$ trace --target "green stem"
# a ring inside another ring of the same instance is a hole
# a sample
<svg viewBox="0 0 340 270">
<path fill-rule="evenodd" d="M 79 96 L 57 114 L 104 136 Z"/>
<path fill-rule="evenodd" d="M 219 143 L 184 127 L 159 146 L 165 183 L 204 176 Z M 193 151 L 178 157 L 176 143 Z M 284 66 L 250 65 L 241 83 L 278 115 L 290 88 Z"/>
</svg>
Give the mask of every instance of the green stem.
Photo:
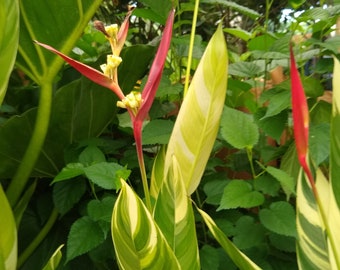
<svg viewBox="0 0 340 270">
<path fill-rule="evenodd" d="M 253 178 L 256 178 L 256 176 L 253 162 L 252 157 L 252 149 L 247 147 L 246 149 L 248 160 L 250 164 L 252 174 Z"/>
<path fill-rule="evenodd" d="M 11 206 L 14 207 L 17 203 L 25 187 L 36 162 L 38 158 L 46 136 L 48 129 L 50 117 L 51 108 L 52 92 L 52 82 L 46 82 L 41 85 L 41 91 L 40 95 L 39 106 L 37 112 L 36 120 L 31 139 L 21 162 L 6 192 L 8 200 Z"/>
<path fill-rule="evenodd" d="M 23 264 L 31 255 L 40 244 L 45 238 L 47 234 L 48 234 L 55 223 L 58 217 L 58 211 L 54 208 L 49 218 L 44 226 L 40 231 L 38 234 L 29 245 L 22 253 L 19 257 L 18 260 L 17 268 L 19 269 Z"/>
<path fill-rule="evenodd" d="M 150 195 L 147 178 L 145 167 L 144 159 L 142 151 L 138 151 L 138 148 L 137 150 L 138 160 L 141 174 L 143 187 L 145 198 L 146 206 L 150 213 L 152 212 L 152 207 L 151 202 Z"/>
<path fill-rule="evenodd" d="M 184 96 L 185 96 L 188 90 L 189 84 L 191 67 L 193 51 L 195 35 L 196 26 L 197 22 L 198 11 L 199 7 L 199 0 L 195 0 L 195 5 L 193 18 L 192 25 L 190 40 L 188 56 L 188 60 L 187 65 L 185 80 L 184 92 Z"/>
</svg>

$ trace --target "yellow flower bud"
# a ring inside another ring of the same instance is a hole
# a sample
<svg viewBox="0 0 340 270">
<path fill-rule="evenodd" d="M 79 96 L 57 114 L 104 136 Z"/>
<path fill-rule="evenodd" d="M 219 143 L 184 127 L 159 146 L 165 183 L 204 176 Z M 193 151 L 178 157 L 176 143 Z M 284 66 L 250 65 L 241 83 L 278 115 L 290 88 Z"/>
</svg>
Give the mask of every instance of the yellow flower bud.
<svg viewBox="0 0 340 270">
<path fill-rule="evenodd" d="M 112 24 L 112 25 L 105 27 L 105 30 L 110 38 L 116 39 L 117 37 L 118 29 L 118 25 L 116 24 Z"/>
</svg>

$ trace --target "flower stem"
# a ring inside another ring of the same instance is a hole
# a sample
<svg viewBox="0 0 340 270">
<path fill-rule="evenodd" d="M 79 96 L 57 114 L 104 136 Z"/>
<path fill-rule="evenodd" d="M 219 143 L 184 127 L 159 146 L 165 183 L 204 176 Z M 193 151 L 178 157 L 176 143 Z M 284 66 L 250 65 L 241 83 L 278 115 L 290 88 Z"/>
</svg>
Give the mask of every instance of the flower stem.
<svg viewBox="0 0 340 270">
<path fill-rule="evenodd" d="M 137 142 L 136 144 L 137 153 L 138 157 L 138 161 L 140 169 L 143 187 L 145 198 L 146 206 L 147 208 L 150 212 L 151 214 L 152 209 L 150 195 L 147 178 L 145 167 L 144 159 L 142 150 L 141 146 L 137 146 Z"/>
<path fill-rule="evenodd" d="M 185 96 L 188 90 L 189 84 L 191 67 L 193 51 L 195 35 L 196 26 L 198 13 L 199 5 L 199 0 L 195 0 L 194 16 L 193 17 L 191 33 L 190 40 L 188 56 L 188 60 L 187 65 L 185 80 L 184 92 L 184 96 Z"/>
</svg>

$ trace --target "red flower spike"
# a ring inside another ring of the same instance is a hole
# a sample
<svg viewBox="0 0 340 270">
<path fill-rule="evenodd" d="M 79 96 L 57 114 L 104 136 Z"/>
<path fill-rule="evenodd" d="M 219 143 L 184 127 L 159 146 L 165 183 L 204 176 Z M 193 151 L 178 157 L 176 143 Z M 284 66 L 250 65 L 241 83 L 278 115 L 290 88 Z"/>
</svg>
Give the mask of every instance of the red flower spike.
<svg viewBox="0 0 340 270">
<path fill-rule="evenodd" d="M 294 135 L 297 151 L 298 157 L 300 164 L 305 172 L 312 186 L 314 187 L 314 178 L 312 174 L 309 166 L 307 162 L 308 143 L 309 131 L 309 112 L 305 94 L 298 71 L 295 60 L 293 52 L 292 45 L 290 45 L 290 59 L 291 69 L 290 73 L 291 77 L 292 101 L 292 109 L 293 125 Z"/>
<path fill-rule="evenodd" d="M 152 104 L 162 76 L 162 73 L 166 59 L 167 53 L 169 49 L 172 35 L 172 30 L 174 18 L 175 10 L 171 10 L 166 23 L 161 41 L 154 60 L 150 70 L 148 79 L 142 93 L 142 103 L 140 107 L 136 116 L 131 116 L 133 121 L 134 131 L 137 148 L 138 142 L 139 140 L 141 145 L 141 131 L 143 122 L 148 114 Z"/>
<path fill-rule="evenodd" d="M 116 52 L 118 56 L 124 45 L 128 32 L 129 26 L 129 22 L 131 14 L 134 8 L 131 8 L 128 12 L 122 24 L 121 25 L 117 34 L 117 43 Z"/>
<path fill-rule="evenodd" d="M 35 43 L 62 57 L 64 60 L 86 77 L 96 83 L 113 91 L 120 99 L 124 99 L 124 95 L 118 84 L 117 84 L 112 80 L 97 70 L 73 59 L 60 52 L 52 47 L 48 45 L 35 41 Z"/>
</svg>

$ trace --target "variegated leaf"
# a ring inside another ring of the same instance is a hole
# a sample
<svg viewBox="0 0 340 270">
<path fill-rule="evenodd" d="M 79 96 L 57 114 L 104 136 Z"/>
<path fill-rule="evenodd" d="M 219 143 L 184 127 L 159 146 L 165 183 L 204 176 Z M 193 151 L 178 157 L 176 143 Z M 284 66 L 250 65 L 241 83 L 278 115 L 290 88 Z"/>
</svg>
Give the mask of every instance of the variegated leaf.
<svg viewBox="0 0 340 270">
<path fill-rule="evenodd" d="M 306 180 L 301 170 L 301 172 L 297 184 L 297 200 L 296 204 L 297 214 L 297 230 L 298 234 L 297 245 L 298 263 L 300 269 L 331 269 L 329 264 L 327 242 L 325 236 L 325 229 L 320 216 L 314 195 L 309 184 Z M 328 190 L 328 183 L 319 177 L 318 176 L 316 183 L 317 190 L 320 196 L 320 200 L 325 199 L 327 200 Z M 327 201 L 323 204 L 327 205 Z"/>
<path fill-rule="evenodd" d="M 175 156 L 173 156 L 173 161 L 163 184 L 160 190 L 156 203 L 154 213 L 154 217 L 158 225 L 175 254 L 181 266 L 181 269 L 192 269 L 190 270 L 200 269 L 200 265 L 198 248 L 195 225 L 195 220 L 191 202 L 187 194 L 184 181 L 182 177 L 182 172 L 178 169 L 180 168 Z"/>
<path fill-rule="evenodd" d="M 13 214 L 4 192 L 0 184 L 0 269 L 9 270 L 15 270 L 17 262 L 17 233 L 16 226 Z"/>
<path fill-rule="evenodd" d="M 217 30 L 211 39 L 208 45 L 192 80 L 191 84 L 185 97 L 175 124 L 168 146 L 165 163 L 165 173 L 170 168 L 172 161 L 172 156 L 175 156 L 178 161 L 188 194 L 192 194 L 199 184 L 211 151 L 214 144 L 219 127 L 219 124 L 227 88 L 227 74 L 228 60 L 227 49 L 221 25 L 219 25 Z"/>
<path fill-rule="evenodd" d="M 127 184 L 127 183 L 121 180 L 122 187 L 114 207 L 112 216 L 111 229 L 117 261 L 120 269 L 131 269 L 135 270 L 144 269 L 180 269 L 180 266 L 174 254 L 156 223 L 142 201 Z"/>
<path fill-rule="evenodd" d="M 331 139 L 330 170 L 331 179 L 330 180 L 332 187 L 334 196 L 337 204 L 337 208 L 340 209 L 340 136 L 339 138 L 340 130 L 340 62 L 335 56 L 334 58 L 333 86 L 332 114 L 331 125 Z"/>
<path fill-rule="evenodd" d="M 47 263 L 42 270 L 53 270 L 57 269 L 59 264 L 62 257 L 62 253 L 61 250 L 64 245 L 60 245 L 57 249 L 53 254 Z"/>
<path fill-rule="evenodd" d="M 214 237 L 233 261 L 238 267 L 239 269 L 256 270 L 260 270 L 261 268 L 259 267 L 252 261 L 233 244 L 223 232 L 217 226 L 210 216 L 202 210 L 197 208 L 198 211 L 202 217 L 205 223 Z"/>
<path fill-rule="evenodd" d="M 164 166 L 165 155 L 166 151 L 166 147 L 162 146 L 156 157 L 154 161 L 151 175 L 150 186 L 150 195 L 156 200 L 163 182 Z"/>
</svg>

